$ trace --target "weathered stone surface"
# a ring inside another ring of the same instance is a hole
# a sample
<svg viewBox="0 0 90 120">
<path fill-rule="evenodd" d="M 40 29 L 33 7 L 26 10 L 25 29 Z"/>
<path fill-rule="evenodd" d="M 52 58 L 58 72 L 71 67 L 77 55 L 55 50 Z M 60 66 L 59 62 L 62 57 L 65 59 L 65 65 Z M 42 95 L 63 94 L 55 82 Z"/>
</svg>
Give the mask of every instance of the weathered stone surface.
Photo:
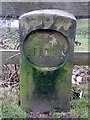
<svg viewBox="0 0 90 120">
<path fill-rule="evenodd" d="M 37 30 L 39 31 L 36 31 L 30 34 L 29 35 L 25 41 L 24 44 L 24 54 L 30 64 L 34 67 L 39 69 L 38 66 L 41 66 L 40 69 L 54 70 L 58 68 L 62 64 L 66 62 L 68 58 L 69 50 L 69 44 L 67 38 L 61 34 L 55 31 Z"/>
<path fill-rule="evenodd" d="M 71 79 L 72 71 L 73 55 L 74 49 L 73 51 L 76 26 L 76 20 L 74 16 L 73 15 L 63 11 L 57 10 L 37 10 L 39 11 L 34 11 L 25 14 L 20 17 L 20 29 L 21 57 L 21 73 L 20 88 L 21 104 L 22 108 L 29 109 L 33 111 L 34 112 L 39 112 L 52 111 L 52 109 L 69 110 L 70 108 Z"/>
</svg>

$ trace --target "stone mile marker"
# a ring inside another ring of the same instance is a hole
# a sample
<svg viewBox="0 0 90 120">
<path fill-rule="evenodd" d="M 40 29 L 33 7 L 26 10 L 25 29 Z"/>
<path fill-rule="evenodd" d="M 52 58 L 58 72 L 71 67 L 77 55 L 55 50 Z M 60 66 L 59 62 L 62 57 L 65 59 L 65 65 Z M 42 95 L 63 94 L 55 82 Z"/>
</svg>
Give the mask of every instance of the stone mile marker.
<svg viewBox="0 0 90 120">
<path fill-rule="evenodd" d="M 33 112 L 44 112 L 51 111 L 55 109 L 59 109 L 63 111 L 67 111 L 70 110 L 70 106 L 71 86 L 71 80 L 73 63 L 74 43 L 76 31 L 76 21 L 75 17 L 71 14 L 67 12 L 59 10 L 50 9 L 47 9 L 43 10 L 38 10 L 32 11 L 28 13 L 23 14 L 19 19 L 20 42 L 20 50 L 21 56 L 20 63 L 21 61 L 20 78 L 20 95 L 21 107 L 26 110 L 29 110 Z"/>
</svg>

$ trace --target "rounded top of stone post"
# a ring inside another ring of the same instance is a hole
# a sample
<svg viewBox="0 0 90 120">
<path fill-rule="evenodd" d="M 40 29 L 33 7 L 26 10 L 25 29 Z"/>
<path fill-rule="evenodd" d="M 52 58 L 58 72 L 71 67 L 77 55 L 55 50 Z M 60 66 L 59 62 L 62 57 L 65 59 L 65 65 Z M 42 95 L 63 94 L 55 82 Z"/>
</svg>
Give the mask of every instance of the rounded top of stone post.
<svg viewBox="0 0 90 120">
<path fill-rule="evenodd" d="M 75 16 L 71 13 L 61 10 L 55 9 L 45 9 L 41 10 L 35 10 L 24 14 L 19 17 L 19 19 L 21 19 L 28 16 L 37 15 L 41 15 L 39 14 L 43 15 L 45 14 L 46 15 L 55 15 L 69 18 L 76 20 Z"/>
</svg>

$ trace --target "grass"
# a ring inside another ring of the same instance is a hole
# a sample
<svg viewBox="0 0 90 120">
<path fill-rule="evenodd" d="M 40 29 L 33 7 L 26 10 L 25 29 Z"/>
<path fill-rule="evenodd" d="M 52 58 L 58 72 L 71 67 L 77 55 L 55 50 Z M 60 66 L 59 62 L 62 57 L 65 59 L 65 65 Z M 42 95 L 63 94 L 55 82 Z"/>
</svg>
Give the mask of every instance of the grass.
<svg viewBox="0 0 90 120">
<path fill-rule="evenodd" d="M 73 111 L 74 110 L 78 117 L 79 116 L 81 118 L 88 118 L 88 106 L 87 108 L 88 104 L 88 99 L 84 98 L 80 99 L 71 101 L 73 102 L 71 103 L 75 105 L 73 105 L 74 107 L 75 108 L 70 111 Z"/>
<path fill-rule="evenodd" d="M 89 49 L 89 47 L 88 38 L 84 38 L 84 36 L 82 35 L 78 35 L 77 40 L 82 44 L 79 46 L 75 46 L 74 50 L 77 51 L 88 51 Z"/>
<path fill-rule="evenodd" d="M 82 44 L 79 46 L 75 46 L 74 50 L 77 51 L 88 51 L 89 50 L 90 42 L 88 40 L 88 19 L 84 19 L 82 20 L 77 20 L 77 26 L 76 35 L 76 39 Z"/>
<path fill-rule="evenodd" d="M 8 90 L 7 92 L 5 89 L 6 88 L 2 89 L 3 91 L 2 90 L 3 93 L 1 97 L 2 99 L 0 101 L 0 119 L 3 118 L 3 119 L 6 118 L 25 118 L 26 117 L 26 113 L 19 107 L 17 103 L 18 103 L 18 94 L 17 96 L 18 91 L 14 89 L 13 90 L 12 92 Z"/>
<path fill-rule="evenodd" d="M 88 106 L 89 102 L 88 97 L 88 82 L 87 84 L 83 84 L 76 86 L 76 89 L 82 91 L 83 91 L 83 97 L 80 99 L 72 100 L 72 104 L 73 108 L 70 110 L 73 111 L 74 110 L 77 115 L 81 117 L 79 118 L 88 118 Z"/>
</svg>

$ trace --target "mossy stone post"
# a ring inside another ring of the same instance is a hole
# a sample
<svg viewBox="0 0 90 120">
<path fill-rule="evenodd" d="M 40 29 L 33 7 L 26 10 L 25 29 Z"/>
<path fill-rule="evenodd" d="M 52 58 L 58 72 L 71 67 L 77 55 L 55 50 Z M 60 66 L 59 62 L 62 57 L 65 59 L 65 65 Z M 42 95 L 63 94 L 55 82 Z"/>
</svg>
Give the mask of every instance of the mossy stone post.
<svg viewBox="0 0 90 120">
<path fill-rule="evenodd" d="M 20 45 L 21 61 L 20 88 L 20 93 L 21 107 L 28 110 L 29 109 L 34 112 L 40 112 L 51 111 L 55 109 L 66 110 L 67 112 L 70 108 L 71 85 L 71 79 L 73 63 L 74 43 L 76 28 L 76 21 L 75 17 L 71 14 L 64 11 L 58 10 L 48 9 L 50 10 L 38 10 L 27 13 L 21 16 L 20 16 L 19 20 L 20 26 Z"/>
</svg>

